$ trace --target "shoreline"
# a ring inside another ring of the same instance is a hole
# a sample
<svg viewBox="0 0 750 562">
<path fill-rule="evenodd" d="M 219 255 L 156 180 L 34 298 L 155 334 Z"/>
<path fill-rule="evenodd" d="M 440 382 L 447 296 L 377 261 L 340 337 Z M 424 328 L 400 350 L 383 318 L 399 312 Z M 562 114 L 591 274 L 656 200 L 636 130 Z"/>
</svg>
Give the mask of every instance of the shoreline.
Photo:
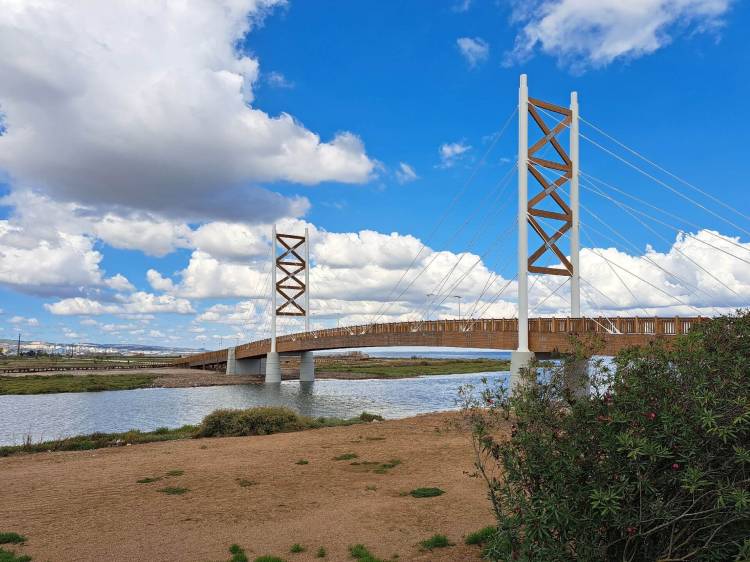
<svg viewBox="0 0 750 562">
<path fill-rule="evenodd" d="M 214 371 L 168 367 L 157 369 L 127 369 L 112 371 L 55 371 L 31 374 L 21 372 L 0 374 L 0 396 L 48 394 L 70 392 L 95 392 L 109 390 L 131 390 L 141 388 L 183 388 L 232 385 L 263 384 L 263 377 L 255 375 L 229 375 Z M 369 359 L 353 361 L 323 359 L 316 373 L 316 379 L 362 380 L 373 379 L 398 379 L 425 376 L 451 374 L 466 374 L 507 370 L 509 362 L 502 360 L 452 359 Z M 282 380 L 299 380 L 293 363 L 282 370 Z"/>
<path fill-rule="evenodd" d="M 315 561 L 315 551 L 322 546 L 328 553 L 327 560 L 348 560 L 348 545 L 363 543 L 378 557 L 415 561 L 480 560 L 480 549 L 462 544 L 466 535 L 494 522 L 484 484 L 473 476 L 473 456 L 468 433 L 457 428 L 458 413 L 432 413 L 396 420 L 260 436 L 192 439 L 86 451 L 35 454 L 0 458 L 0 468 L 6 483 L 0 495 L 0 528 L 26 535 L 28 542 L 15 550 L 39 560 L 134 560 L 193 561 L 226 559 L 228 546 L 237 542 L 252 558 L 266 554 L 301 562 Z M 455 546 L 429 551 L 421 550 L 418 543 L 437 533 L 446 534 Z M 421 487 L 438 487 L 446 493 L 438 497 L 416 499 L 408 491 Z M 305 546 L 305 552 L 292 555 L 288 551 L 295 542 Z M 164 493 L 166 489 L 185 490 L 175 496 Z"/>
</svg>

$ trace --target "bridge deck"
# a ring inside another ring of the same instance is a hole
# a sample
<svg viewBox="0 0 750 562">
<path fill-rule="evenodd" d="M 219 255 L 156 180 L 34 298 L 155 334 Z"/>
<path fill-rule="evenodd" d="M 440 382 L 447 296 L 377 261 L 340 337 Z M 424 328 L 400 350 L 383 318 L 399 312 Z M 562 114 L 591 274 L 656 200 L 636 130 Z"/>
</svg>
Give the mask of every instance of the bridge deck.
<svg viewBox="0 0 750 562">
<path fill-rule="evenodd" d="M 277 352 L 317 351 L 350 348 L 414 346 L 474 348 L 485 348 L 501 350 L 513 350 L 517 348 L 518 319 L 483 319 L 479 320 L 446 320 L 388 323 L 334 328 L 277 336 Z M 687 333 L 694 324 L 703 320 L 699 317 L 655 317 L 649 318 L 627 317 L 605 318 L 529 318 L 529 347 L 534 353 L 570 351 L 572 337 L 596 337 L 601 343 L 601 353 L 611 355 L 624 348 Z M 184 357 L 177 359 L 175 365 L 194 367 L 203 367 L 227 362 L 228 349 L 223 349 Z M 235 348 L 236 359 L 264 357 L 270 350 L 270 338 L 240 345 Z"/>
</svg>

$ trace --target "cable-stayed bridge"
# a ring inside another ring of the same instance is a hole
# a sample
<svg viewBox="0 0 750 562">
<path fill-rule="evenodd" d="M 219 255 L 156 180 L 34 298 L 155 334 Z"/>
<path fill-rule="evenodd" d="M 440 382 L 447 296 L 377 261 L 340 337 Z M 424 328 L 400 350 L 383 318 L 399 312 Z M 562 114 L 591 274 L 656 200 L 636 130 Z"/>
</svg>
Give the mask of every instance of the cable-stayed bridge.
<svg viewBox="0 0 750 562">
<path fill-rule="evenodd" d="M 274 227 L 269 265 L 268 338 L 176 360 L 177 364 L 197 368 L 226 369 L 226 373 L 264 375 L 266 382 L 280 382 L 280 355 L 299 355 L 301 380 L 314 381 L 314 351 L 367 347 L 410 346 L 485 348 L 511 351 L 513 376 L 535 356 L 569 352 L 574 338 L 596 338 L 601 354 L 613 354 L 623 348 L 684 334 L 712 310 L 695 306 L 688 296 L 701 294 L 710 296 L 706 287 L 647 254 L 639 257 L 639 263 L 657 272 L 665 281 L 658 284 L 631 265 L 622 263 L 596 248 L 589 233 L 638 252 L 632 240 L 580 201 L 581 189 L 615 206 L 616 212 L 631 219 L 657 238 L 668 242 L 659 229 L 668 229 L 699 244 L 718 259 L 731 259 L 750 266 L 750 246 L 706 229 L 699 236 L 686 232 L 684 226 L 700 228 L 670 209 L 629 192 L 580 169 L 579 138 L 649 179 L 675 199 L 690 205 L 736 231 L 750 235 L 739 223 L 750 218 L 738 209 L 672 173 L 579 116 L 577 93 L 571 93 L 569 108 L 528 96 L 526 76 L 521 76 L 518 105 L 492 141 L 488 153 L 518 115 L 518 154 L 516 164 L 501 180 L 498 193 L 482 201 L 480 208 L 501 208 L 500 198 L 517 169 L 517 212 L 512 223 L 497 235 L 492 246 L 516 237 L 516 273 L 508 280 L 491 271 L 467 317 L 456 320 L 428 320 L 430 314 L 451 298 L 490 251 L 483 252 L 473 264 L 461 264 L 467 254 L 460 254 L 429 295 L 429 300 L 413 321 L 385 322 L 393 306 L 412 290 L 419 278 L 433 266 L 437 253 L 416 268 L 427 246 L 423 245 L 366 324 L 322 329 L 310 329 L 309 235 L 278 234 Z M 589 240 L 590 256 L 607 276 L 607 281 L 622 287 L 633 302 L 643 304 L 627 308 L 628 316 L 582 315 L 581 297 L 588 301 L 589 310 L 604 309 L 596 300 L 601 297 L 619 306 L 603 289 L 581 275 L 581 233 Z M 728 279 L 675 246 L 673 250 L 703 279 L 733 298 L 737 306 L 747 306 L 736 289 L 736 279 Z M 533 317 L 546 301 L 559 296 L 567 285 L 571 313 L 565 317 Z M 491 309 L 512 285 L 516 287 L 517 318 L 488 318 Z M 276 320 L 294 316 L 304 320 L 304 331 L 278 336 Z M 649 314 L 654 295 L 671 302 L 682 314 L 665 316 Z M 535 306 L 530 306 L 529 295 L 542 279 L 561 278 Z M 443 228 L 446 217 L 475 175 L 476 167 L 435 226 L 433 232 Z M 578 131 L 581 121 L 609 141 L 614 149 Z M 477 243 L 492 223 L 494 215 L 489 214 L 469 244 Z M 670 289 L 677 286 L 688 289 L 691 295 L 670 293 Z M 453 236 L 465 228 L 476 217 L 469 217 Z M 581 221 L 581 208 L 589 215 L 591 222 Z M 529 142 L 529 124 L 538 132 Z M 563 240 L 568 242 L 567 252 L 560 247 Z"/>
</svg>

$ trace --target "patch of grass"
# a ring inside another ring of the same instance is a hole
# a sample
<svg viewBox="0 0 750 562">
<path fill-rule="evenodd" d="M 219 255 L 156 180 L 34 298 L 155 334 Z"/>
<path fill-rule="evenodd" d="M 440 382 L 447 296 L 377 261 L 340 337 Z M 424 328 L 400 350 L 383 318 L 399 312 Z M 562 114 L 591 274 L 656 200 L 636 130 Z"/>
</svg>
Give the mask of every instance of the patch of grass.
<svg viewBox="0 0 750 562">
<path fill-rule="evenodd" d="M 465 544 L 470 545 L 477 545 L 481 546 L 485 544 L 494 536 L 498 529 L 494 526 L 487 526 L 466 536 L 465 540 Z"/>
<path fill-rule="evenodd" d="M 26 555 L 18 555 L 14 553 L 16 552 L 6 550 L 0 547 L 0 562 L 31 562 L 32 558 Z"/>
<path fill-rule="evenodd" d="M 119 433 L 97 433 L 38 443 L 33 443 L 29 440 L 22 445 L 0 446 L 0 458 L 15 454 L 32 453 L 52 451 L 74 451 L 123 446 L 127 444 L 134 444 L 192 438 L 196 432 L 197 427 L 192 425 L 186 425 L 179 428 L 165 430 L 161 429 L 157 432 L 143 432 L 139 430 L 131 430 Z"/>
<path fill-rule="evenodd" d="M 367 436 L 365 439 L 369 441 L 381 441 L 386 439 L 385 437 L 379 436 Z"/>
<path fill-rule="evenodd" d="M 327 552 L 325 548 L 321 546 L 317 551 L 316 553 L 316 557 L 319 558 L 324 558 L 327 556 Z"/>
<path fill-rule="evenodd" d="M 340 455 L 333 458 L 333 460 L 340 461 L 345 460 L 349 460 L 354 459 L 359 457 L 356 453 L 346 453 L 341 455 Z"/>
<path fill-rule="evenodd" d="M 0 544 L 21 544 L 27 541 L 26 537 L 17 533 L 13 532 L 0 532 Z"/>
<path fill-rule="evenodd" d="M 373 485 L 367 485 L 365 488 L 366 491 L 375 491 L 377 490 L 377 486 Z"/>
<path fill-rule="evenodd" d="M 367 472 L 371 471 L 377 474 L 387 474 L 389 470 L 401 464 L 401 461 L 397 459 L 393 459 L 387 462 L 371 461 L 359 461 L 350 463 L 350 465 L 356 467 L 362 471 Z"/>
<path fill-rule="evenodd" d="M 384 421 L 384 417 L 383 416 L 366 412 L 362 412 L 359 417 L 360 420 L 364 422 L 380 421 Z"/>
<path fill-rule="evenodd" d="M 163 478 L 161 477 L 146 477 L 141 479 L 136 481 L 136 482 L 140 484 L 144 484 L 156 482 L 161 480 Z"/>
<path fill-rule="evenodd" d="M 421 487 L 412 490 L 409 494 L 415 498 L 423 498 L 434 497 L 442 495 L 446 492 L 440 488 L 432 487 Z"/>
<path fill-rule="evenodd" d="M 151 387 L 158 375 L 150 374 L 116 374 L 108 375 L 102 374 L 72 375 L 55 375 L 0 376 L 0 395 L 19 395 L 74 392 L 92 392 L 108 390 L 125 390 Z"/>
<path fill-rule="evenodd" d="M 252 486 L 257 485 L 257 482 L 255 481 L 243 478 L 239 478 L 238 477 L 237 482 L 241 487 L 248 487 Z"/>
<path fill-rule="evenodd" d="M 182 470 L 172 470 L 168 472 L 165 475 L 174 477 L 175 476 L 180 476 L 184 475 L 184 471 Z"/>
<path fill-rule="evenodd" d="M 300 459 L 294 464 L 301 465 L 305 465 L 309 464 L 309 461 L 305 459 Z"/>
<path fill-rule="evenodd" d="M 285 562 L 284 560 L 276 556 L 264 555 L 265 556 L 256 557 L 253 562 Z"/>
<path fill-rule="evenodd" d="M 384 560 L 377 558 L 362 544 L 357 544 L 349 547 L 349 552 L 351 557 L 361 562 L 385 562 Z"/>
<path fill-rule="evenodd" d="M 389 360 L 376 361 L 363 364 L 344 362 L 337 364 L 326 365 L 320 369 L 329 372 L 337 372 L 372 375 L 382 378 L 401 378 L 425 375 L 456 374 L 462 374 L 480 372 L 488 372 L 508 370 L 510 363 L 506 360 L 488 360 L 484 359 L 470 360 L 449 360 L 403 360 L 399 361 Z"/>
<path fill-rule="evenodd" d="M 421 541 L 420 546 L 424 549 L 431 550 L 437 548 L 443 548 L 455 545 L 449 541 L 446 535 L 436 534 L 428 539 Z"/>
<path fill-rule="evenodd" d="M 164 493 L 168 495 L 182 495 L 191 490 L 187 489 L 189 488 L 168 486 L 157 491 Z"/>
<path fill-rule="evenodd" d="M 230 546 L 229 550 L 232 556 L 229 562 L 248 562 L 247 556 L 244 550 L 237 544 L 234 544 Z"/>
<path fill-rule="evenodd" d="M 290 552 L 293 553 L 300 553 L 305 551 L 305 548 L 301 545 L 298 543 L 294 543 L 290 548 Z"/>
</svg>

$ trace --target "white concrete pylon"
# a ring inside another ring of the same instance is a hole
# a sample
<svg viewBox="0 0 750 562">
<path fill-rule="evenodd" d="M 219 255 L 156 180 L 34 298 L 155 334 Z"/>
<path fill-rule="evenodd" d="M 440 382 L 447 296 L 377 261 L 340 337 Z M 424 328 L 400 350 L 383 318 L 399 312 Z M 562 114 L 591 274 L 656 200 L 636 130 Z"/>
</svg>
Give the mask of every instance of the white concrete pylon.
<svg viewBox="0 0 750 562">
<path fill-rule="evenodd" d="M 580 301 L 580 247 L 579 178 L 579 112 L 577 92 L 572 92 L 570 107 L 571 112 L 570 139 L 571 178 L 570 185 L 570 206 L 572 214 L 572 221 L 570 235 L 570 249 L 572 270 L 571 285 L 571 318 L 581 318 Z"/>
<path fill-rule="evenodd" d="M 518 346 L 517 350 L 521 352 L 528 352 L 528 222 L 527 218 L 528 208 L 528 189 L 527 185 L 528 175 L 528 95 L 527 76 L 523 73 L 520 78 L 518 114 L 519 123 L 518 132 Z"/>
</svg>

